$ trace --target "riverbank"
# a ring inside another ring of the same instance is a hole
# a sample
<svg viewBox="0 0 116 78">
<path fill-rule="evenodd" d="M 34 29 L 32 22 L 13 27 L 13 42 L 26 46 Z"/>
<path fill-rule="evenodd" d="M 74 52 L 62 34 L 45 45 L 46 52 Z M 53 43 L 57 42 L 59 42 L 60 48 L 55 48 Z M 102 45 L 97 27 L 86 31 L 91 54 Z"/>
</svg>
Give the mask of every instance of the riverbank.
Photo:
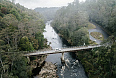
<svg viewBox="0 0 116 78">
<path fill-rule="evenodd" d="M 76 53 L 77 57 L 81 62 L 81 63 L 84 67 L 85 68 L 85 72 L 87 73 L 89 78 L 116 78 L 115 74 L 115 70 L 113 70 L 115 65 L 114 60 L 115 62 L 114 58 L 115 60 L 116 45 L 116 43 L 115 43 L 110 47 L 107 46 L 103 47 L 103 46 L 101 47 L 88 50 L 83 51 L 79 51 Z"/>
<path fill-rule="evenodd" d="M 109 66 L 110 62 L 105 60 L 113 58 L 108 56 L 111 54 L 110 50 L 106 47 L 101 47 L 99 48 L 95 48 L 91 50 L 90 48 L 90 50 L 78 51 L 78 53 L 76 53 L 77 58 L 79 59 L 84 67 L 85 71 L 88 75 L 89 78 L 104 78 L 102 77 L 106 78 L 110 78 L 111 74 L 112 73 L 108 73 L 112 70 L 110 70 L 110 64 Z M 100 31 L 98 27 L 95 25 L 93 25 L 97 27 L 94 29 L 89 29 L 90 35 L 95 38 L 92 38 L 95 43 L 96 41 L 97 40 L 101 40 L 101 41 L 107 38 L 105 37 L 104 39 L 103 31 Z"/>
<path fill-rule="evenodd" d="M 40 75 L 38 75 L 34 78 L 58 78 L 58 75 L 56 74 L 57 68 L 55 65 L 50 62 L 45 62 L 45 64 L 42 68 L 39 74 Z"/>
<path fill-rule="evenodd" d="M 87 28 L 90 29 L 95 29 L 97 27 L 95 25 L 89 22 Z"/>
<path fill-rule="evenodd" d="M 34 60 L 30 60 L 32 61 L 30 63 L 33 70 L 32 71 L 33 74 L 32 77 L 37 78 L 47 78 L 45 77 L 50 78 L 58 78 L 57 73 L 56 75 L 57 68 L 56 70 L 57 67 L 53 64 L 49 62 L 47 62 L 45 61 L 47 57 L 47 55 L 44 55 L 40 56 L 32 57 L 37 59 Z"/>
<path fill-rule="evenodd" d="M 81 65 L 79 62 L 79 66 L 75 58 L 73 58 L 73 56 L 69 53 L 64 53 L 64 58 L 66 62 L 67 66 L 65 66 L 65 65 L 61 63 L 61 58 L 62 54 L 60 53 L 57 54 L 51 54 L 48 56 L 47 56 L 46 60 L 47 62 L 51 62 L 57 66 L 57 74 L 59 77 L 60 78 L 78 78 L 76 77 L 81 78 L 87 78 L 82 66 Z M 67 43 L 66 45 L 65 43 L 69 42 L 67 41 L 64 39 L 63 39 L 60 37 L 59 36 L 53 28 L 54 27 L 51 27 L 49 20 L 46 24 L 46 26 L 44 30 L 45 30 L 47 31 L 43 33 L 45 39 L 46 38 L 48 42 L 48 44 L 51 43 L 50 45 L 52 48 L 53 49 L 58 48 L 67 47 Z M 69 46 L 71 45 L 69 44 L 68 44 Z M 49 75 L 48 77 L 50 77 Z"/>
</svg>

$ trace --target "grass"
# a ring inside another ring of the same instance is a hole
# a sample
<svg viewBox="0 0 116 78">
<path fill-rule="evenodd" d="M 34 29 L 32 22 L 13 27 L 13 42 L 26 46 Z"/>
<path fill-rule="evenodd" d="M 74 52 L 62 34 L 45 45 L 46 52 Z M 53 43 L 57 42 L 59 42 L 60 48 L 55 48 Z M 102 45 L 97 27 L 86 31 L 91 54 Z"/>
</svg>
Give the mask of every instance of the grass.
<svg viewBox="0 0 116 78">
<path fill-rule="evenodd" d="M 96 39 L 100 40 L 104 40 L 104 38 L 102 34 L 98 32 L 91 32 L 90 35 Z"/>
<path fill-rule="evenodd" d="M 94 45 L 98 44 L 96 42 L 89 39 L 89 44 Z"/>
<path fill-rule="evenodd" d="M 96 27 L 94 24 L 90 23 L 88 23 L 88 29 L 95 29 Z"/>
</svg>

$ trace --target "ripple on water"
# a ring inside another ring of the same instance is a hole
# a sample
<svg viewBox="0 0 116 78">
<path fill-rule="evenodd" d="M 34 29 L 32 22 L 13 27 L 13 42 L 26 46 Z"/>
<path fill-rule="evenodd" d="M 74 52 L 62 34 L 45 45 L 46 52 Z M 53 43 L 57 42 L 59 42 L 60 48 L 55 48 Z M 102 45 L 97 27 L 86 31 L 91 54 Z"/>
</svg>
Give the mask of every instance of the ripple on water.
<svg viewBox="0 0 116 78">
<path fill-rule="evenodd" d="M 66 66 L 62 64 L 61 63 L 61 59 L 60 59 L 62 55 L 63 54 L 50 54 L 46 59 L 46 61 L 51 62 L 55 64 L 56 64 L 57 68 L 57 73 L 59 77 L 60 78 L 87 78 L 87 77 L 84 70 L 82 66 L 77 60 L 78 59 L 73 58 L 72 54 L 71 56 L 70 53 L 64 53 L 65 60 L 67 65 Z M 46 25 L 46 29 L 45 27 L 46 32 L 43 33 L 44 37 L 48 40 L 48 43 L 51 42 L 50 46 L 53 48 L 61 48 L 63 47 L 61 46 L 65 44 L 62 44 L 62 42 L 60 38 L 54 30 L 50 25 L 49 23 L 50 23 L 49 21 Z M 56 39 L 53 39 L 54 38 Z"/>
</svg>

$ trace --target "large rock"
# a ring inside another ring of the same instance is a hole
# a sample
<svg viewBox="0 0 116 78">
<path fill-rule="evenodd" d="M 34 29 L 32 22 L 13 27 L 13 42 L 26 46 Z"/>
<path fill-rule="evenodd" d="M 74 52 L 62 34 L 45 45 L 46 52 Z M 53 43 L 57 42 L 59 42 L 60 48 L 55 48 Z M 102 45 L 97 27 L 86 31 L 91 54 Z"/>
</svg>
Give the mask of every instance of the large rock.
<svg viewBox="0 0 116 78">
<path fill-rule="evenodd" d="M 36 77 L 41 78 L 58 78 L 57 74 L 56 73 L 57 68 L 56 70 L 57 67 L 53 64 L 49 62 L 46 62 L 44 66 L 42 68 L 38 76 Z"/>
</svg>

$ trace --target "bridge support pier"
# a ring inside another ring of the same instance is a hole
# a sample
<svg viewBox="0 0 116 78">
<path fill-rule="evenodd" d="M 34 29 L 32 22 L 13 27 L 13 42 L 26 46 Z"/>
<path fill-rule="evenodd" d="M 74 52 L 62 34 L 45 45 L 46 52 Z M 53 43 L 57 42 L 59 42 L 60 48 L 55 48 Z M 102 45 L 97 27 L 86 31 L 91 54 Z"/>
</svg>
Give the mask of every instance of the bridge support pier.
<svg viewBox="0 0 116 78">
<path fill-rule="evenodd" d="M 64 60 L 64 53 L 62 53 L 62 60 Z"/>
<path fill-rule="evenodd" d="M 29 55 L 28 57 L 27 55 L 28 62 L 29 64 L 30 60 Z"/>
<path fill-rule="evenodd" d="M 64 63 L 65 63 L 64 57 L 64 53 L 62 53 L 61 62 Z"/>
</svg>

